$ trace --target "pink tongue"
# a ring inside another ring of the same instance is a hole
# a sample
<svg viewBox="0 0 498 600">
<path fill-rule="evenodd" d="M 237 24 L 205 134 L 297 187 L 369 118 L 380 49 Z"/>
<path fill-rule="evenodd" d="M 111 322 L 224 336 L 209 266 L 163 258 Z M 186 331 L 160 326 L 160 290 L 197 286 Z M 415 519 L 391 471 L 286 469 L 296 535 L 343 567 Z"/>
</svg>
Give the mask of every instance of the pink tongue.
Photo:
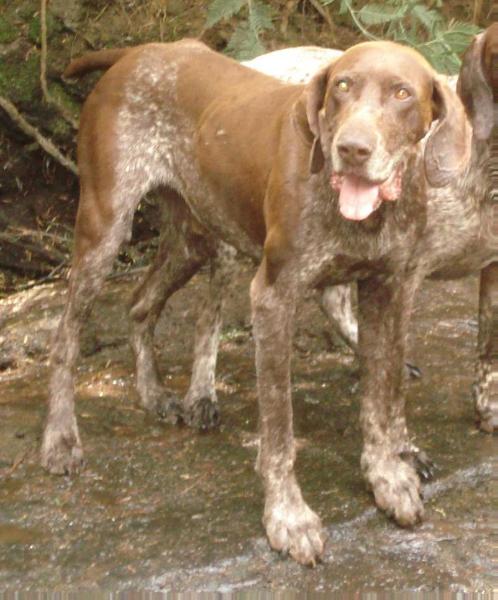
<svg viewBox="0 0 498 600">
<path fill-rule="evenodd" d="M 345 175 L 342 181 L 339 198 L 339 206 L 341 214 L 346 218 L 352 220 L 362 220 L 368 217 L 371 213 L 377 209 L 381 202 L 379 185 L 369 183 L 353 175 Z"/>
</svg>

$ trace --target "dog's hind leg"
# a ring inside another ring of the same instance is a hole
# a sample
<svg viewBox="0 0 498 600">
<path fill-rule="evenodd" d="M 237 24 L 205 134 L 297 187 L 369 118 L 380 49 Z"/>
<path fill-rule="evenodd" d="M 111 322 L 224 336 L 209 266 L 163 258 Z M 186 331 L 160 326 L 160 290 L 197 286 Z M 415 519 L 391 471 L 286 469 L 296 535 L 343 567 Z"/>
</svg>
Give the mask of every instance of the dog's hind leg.
<svg viewBox="0 0 498 600">
<path fill-rule="evenodd" d="M 193 369 L 189 389 L 183 401 L 184 420 L 187 424 L 202 430 L 214 427 L 219 423 L 219 413 L 215 387 L 215 373 L 220 333 L 222 322 L 221 313 L 225 289 L 233 270 L 236 251 L 232 247 L 222 243 L 218 243 L 216 256 L 211 260 L 211 270 L 208 296 L 197 321 L 196 326 Z"/>
<path fill-rule="evenodd" d="M 96 191 L 96 187 L 82 182 L 80 202 L 75 231 L 75 248 L 69 283 L 66 305 L 54 339 L 50 357 L 51 369 L 48 418 L 44 432 L 41 453 L 41 464 L 50 472 L 56 474 L 68 474 L 78 471 L 81 466 L 83 454 L 75 413 L 74 400 L 74 371 L 79 352 L 79 336 L 82 325 L 88 317 L 92 306 L 106 276 L 110 272 L 121 243 L 130 236 L 134 210 L 141 197 L 118 198 L 108 188 Z"/>
<path fill-rule="evenodd" d="M 328 286 L 323 289 L 320 306 L 325 315 L 328 319 L 333 329 L 338 335 L 349 347 L 358 357 L 358 323 L 356 314 L 353 308 L 353 299 L 354 289 L 352 284 Z M 405 362 L 405 374 L 408 379 L 418 379 L 423 375 L 417 366 L 410 362 Z"/>
<path fill-rule="evenodd" d="M 168 190 L 168 195 L 158 251 L 145 277 L 133 294 L 130 311 L 132 324 L 131 342 L 136 362 L 136 386 L 142 406 L 147 410 L 173 423 L 177 422 L 183 415 L 179 400 L 174 394 L 163 386 L 158 370 L 153 343 L 155 328 L 160 315 L 169 297 L 189 281 L 202 265 L 206 263 L 215 251 L 215 244 L 209 240 L 205 230 L 195 222 L 184 202 L 176 193 Z"/>
<path fill-rule="evenodd" d="M 494 262 L 481 271 L 479 310 L 479 325 L 478 348 L 479 356 L 477 364 L 477 381 L 474 391 L 474 400 L 475 408 L 480 430 L 490 433 L 498 429 L 498 263 Z"/>
<path fill-rule="evenodd" d="M 327 286 L 323 291 L 321 301 L 321 308 L 329 320 L 334 330 L 353 351 L 356 355 L 358 352 L 358 326 L 357 319 L 352 306 L 352 287 L 350 283 L 345 285 Z"/>
</svg>

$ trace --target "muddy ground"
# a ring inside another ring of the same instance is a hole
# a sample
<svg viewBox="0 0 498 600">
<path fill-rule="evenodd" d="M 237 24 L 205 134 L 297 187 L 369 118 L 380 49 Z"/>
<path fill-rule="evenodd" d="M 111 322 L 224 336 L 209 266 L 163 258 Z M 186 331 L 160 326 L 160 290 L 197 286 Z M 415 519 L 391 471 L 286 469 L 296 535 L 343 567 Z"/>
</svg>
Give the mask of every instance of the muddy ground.
<svg viewBox="0 0 498 600">
<path fill-rule="evenodd" d="M 312 571 L 269 551 L 261 526 L 262 490 L 254 469 L 257 414 L 252 340 L 250 334 L 247 285 L 253 269 L 246 265 L 230 290 L 219 363 L 218 392 L 223 418 L 220 430 L 204 434 L 154 421 L 137 406 L 134 388 L 132 355 L 127 343 L 126 301 L 138 276 L 115 278 L 106 285 L 83 336 L 83 354 L 78 367 L 78 415 L 87 463 L 84 473 L 72 479 L 45 475 L 38 463 L 38 450 L 46 408 L 48 344 L 65 295 L 63 283 L 36 287 L 0 301 L 0 589 L 91 590 L 176 590 L 237 591 L 295 590 L 304 592 L 411 589 L 420 590 L 491 590 L 497 582 L 494 558 L 496 489 L 491 476 L 497 440 L 475 431 L 470 397 L 477 326 L 477 280 L 426 284 L 419 296 L 410 343 L 410 358 L 422 369 L 423 377 L 407 384 L 409 422 L 418 442 L 439 465 L 435 481 L 425 487 L 426 521 L 413 531 L 400 530 L 375 509 L 358 473 L 361 442 L 358 422 L 357 365 L 351 353 L 334 340 L 313 298 L 308 300 L 301 311 L 295 346 L 294 375 L 295 430 L 302 443 L 296 467 L 305 497 L 322 518 L 330 536 L 324 562 Z M 169 385 L 181 392 L 187 389 L 194 321 L 206 284 L 206 274 L 201 274 L 173 298 L 159 325 L 157 345 L 162 371 Z"/>
</svg>

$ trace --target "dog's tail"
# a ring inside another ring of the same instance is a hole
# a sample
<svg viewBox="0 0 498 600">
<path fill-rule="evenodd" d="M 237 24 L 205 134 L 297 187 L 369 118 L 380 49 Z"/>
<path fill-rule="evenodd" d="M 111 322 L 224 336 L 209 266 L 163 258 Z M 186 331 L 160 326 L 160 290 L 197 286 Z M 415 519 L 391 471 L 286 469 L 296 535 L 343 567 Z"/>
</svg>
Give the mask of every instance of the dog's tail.
<svg viewBox="0 0 498 600">
<path fill-rule="evenodd" d="M 68 78 L 75 77 L 80 77 L 87 73 L 98 70 L 107 70 L 124 56 L 132 50 L 132 48 L 116 48 L 114 49 L 106 49 L 88 53 L 72 61 L 64 71 L 63 76 Z"/>
</svg>

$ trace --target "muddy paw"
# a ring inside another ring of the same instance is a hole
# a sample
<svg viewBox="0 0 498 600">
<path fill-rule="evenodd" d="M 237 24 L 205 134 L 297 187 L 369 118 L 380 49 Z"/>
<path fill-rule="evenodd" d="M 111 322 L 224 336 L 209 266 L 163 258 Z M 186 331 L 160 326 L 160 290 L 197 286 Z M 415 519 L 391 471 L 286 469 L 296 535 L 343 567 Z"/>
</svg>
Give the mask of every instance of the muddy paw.
<svg viewBox="0 0 498 600">
<path fill-rule="evenodd" d="M 472 397 L 475 409 L 477 427 L 484 433 L 494 433 L 498 431 L 498 400 L 490 401 L 490 392 L 489 388 L 490 386 L 484 375 L 482 375 L 482 381 L 473 385 L 472 392 Z"/>
<path fill-rule="evenodd" d="M 401 527 L 412 527 L 422 519 L 424 512 L 420 489 L 420 481 L 413 467 L 399 459 L 394 458 L 379 460 L 367 470 L 367 481 L 370 485 L 374 495 L 377 506 L 396 521 Z"/>
<path fill-rule="evenodd" d="M 209 397 L 205 396 L 197 400 L 190 406 L 186 409 L 183 417 L 186 424 L 194 428 L 204 431 L 215 428 L 220 425 L 220 417 L 218 403 Z"/>
<path fill-rule="evenodd" d="M 176 396 L 172 393 L 166 390 L 164 390 L 161 395 L 156 398 L 152 412 L 156 414 L 161 420 L 173 425 L 177 425 L 183 421 L 183 414 L 182 407 Z"/>
<path fill-rule="evenodd" d="M 78 473 L 81 469 L 83 465 L 83 452 L 78 432 L 76 428 L 65 431 L 54 429 L 48 426 L 44 433 L 41 451 L 41 464 L 50 474 L 65 475 L 70 475 Z"/>
<path fill-rule="evenodd" d="M 407 378 L 413 380 L 422 378 L 422 373 L 420 369 L 420 368 L 413 364 L 406 361 L 405 366 L 405 374 Z"/>
<path fill-rule="evenodd" d="M 496 415 L 488 418 L 482 418 L 479 414 L 476 420 L 477 426 L 481 431 L 485 433 L 492 434 L 498 432 L 498 418 Z"/>
<path fill-rule="evenodd" d="M 432 479 L 437 468 L 435 464 L 424 451 L 415 447 L 400 453 L 400 458 L 413 468 L 419 476 L 422 481 L 426 482 Z"/>
<path fill-rule="evenodd" d="M 274 502 L 267 501 L 263 521 L 270 545 L 275 550 L 287 554 L 303 565 L 314 566 L 323 554 L 326 536 L 319 517 L 306 504 L 299 493 L 299 501 L 291 502 L 286 493 L 287 498 Z"/>
</svg>

